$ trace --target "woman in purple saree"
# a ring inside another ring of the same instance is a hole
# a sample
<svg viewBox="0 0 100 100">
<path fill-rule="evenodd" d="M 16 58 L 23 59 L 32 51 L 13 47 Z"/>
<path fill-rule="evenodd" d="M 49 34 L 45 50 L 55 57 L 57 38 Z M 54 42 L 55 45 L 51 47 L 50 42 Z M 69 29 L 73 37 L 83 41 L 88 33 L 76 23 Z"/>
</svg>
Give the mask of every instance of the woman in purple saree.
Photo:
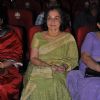
<svg viewBox="0 0 100 100">
<path fill-rule="evenodd" d="M 95 76 L 87 77 L 85 76 L 86 68 L 89 68 L 97 72 L 100 72 L 100 64 L 97 62 L 100 62 L 100 13 L 97 18 L 97 28 L 98 30 L 96 32 L 92 32 L 88 33 L 85 39 L 81 49 L 81 57 L 79 65 L 79 70 L 73 70 L 68 73 L 67 76 L 66 83 L 67 81 L 67 86 L 70 92 L 70 94 L 72 98 L 72 100 L 100 100 L 100 77 Z"/>
</svg>

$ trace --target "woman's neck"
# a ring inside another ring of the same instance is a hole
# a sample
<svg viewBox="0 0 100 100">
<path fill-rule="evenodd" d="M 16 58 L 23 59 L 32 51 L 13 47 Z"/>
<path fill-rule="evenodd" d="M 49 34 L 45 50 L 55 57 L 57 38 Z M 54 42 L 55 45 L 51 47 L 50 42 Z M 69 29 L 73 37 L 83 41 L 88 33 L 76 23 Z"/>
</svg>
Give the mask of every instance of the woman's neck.
<svg viewBox="0 0 100 100">
<path fill-rule="evenodd" d="M 48 36 L 54 37 L 58 36 L 61 32 L 58 30 L 49 30 L 47 34 L 48 34 Z"/>
<path fill-rule="evenodd" d="M 97 32 L 97 36 L 100 40 L 100 31 Z"/>
</svg>

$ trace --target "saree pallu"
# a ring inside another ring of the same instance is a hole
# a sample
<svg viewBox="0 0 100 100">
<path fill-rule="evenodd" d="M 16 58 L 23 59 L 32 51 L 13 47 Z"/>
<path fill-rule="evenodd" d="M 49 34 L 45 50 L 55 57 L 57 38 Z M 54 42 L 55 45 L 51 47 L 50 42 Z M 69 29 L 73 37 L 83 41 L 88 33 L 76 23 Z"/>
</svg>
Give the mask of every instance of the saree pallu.
<svg viewBox="0 0 100 100">
<path fill-rule="evenodd" d="M 70 100 L 70 96 L 65 84 L 65 73 L 67 72 L 60 72 L 62 73 L 57 72 L 53 72 L 51 67 L 46 67 L 36 66 L 34 65 L 30 62 L 28 66 L 28 68 L 24 77 L 24 88 L 22 92 L 21 100 Z M 55 64 L 59 66 L 62 66 L 60 65 L 68 63 L 69 59 L 73 62 L 70 62 L 74 65 L 73 68 L 76 64 L 77 60 L 74 58 L 69 56 L 71 52 L 69 52 L 69 48 L 70 43 L 74 45 L 72 47 L 76 48 L 75 47 L 76 45 L 72 42 L 76 42 L 70 36 L 70 34 L 66 35 L 61 38 L 56 39 L 55 41 L 51 41 L 49 42 L 45 40 L 44 39 L 38 41 L 42 44 L 41 45 L 39 49 L 39 58 L 46 62 L 50 64 Z M 77 55 L 75 55 L 76 58 L 77 59 Z M 39 38 L 38 36 L 36 39 Z M 73 52 L 76 50 L 74 48 L 74 51 Z M 75 54 L 77 54 L 78 53 L 73 53 Z M 37 34 L 39 35 L 38 32 Z M 43 41 L 43 45 L 42 43 Z M 73 58 L 73 60 L 71 59 Z M 69 67 L 71 67 L 70 65 Z"/>
</svg>

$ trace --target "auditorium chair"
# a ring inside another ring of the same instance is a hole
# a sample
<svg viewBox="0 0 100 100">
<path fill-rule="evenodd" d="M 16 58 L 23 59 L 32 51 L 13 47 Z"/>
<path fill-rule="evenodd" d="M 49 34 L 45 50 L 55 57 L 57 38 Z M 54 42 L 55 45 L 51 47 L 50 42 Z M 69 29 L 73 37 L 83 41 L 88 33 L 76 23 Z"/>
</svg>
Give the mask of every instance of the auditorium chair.
<svg viewBox="0 0 100 100">
<path fill-rule="evenodd" d="M 82 26 L 78 28 L 76 34 L 76 39 L 79 51 L 80 51 L 81 47 L 82 44 L 87 33 L 91 31 L 89 27 L 90 26 Z"/>
</svg>

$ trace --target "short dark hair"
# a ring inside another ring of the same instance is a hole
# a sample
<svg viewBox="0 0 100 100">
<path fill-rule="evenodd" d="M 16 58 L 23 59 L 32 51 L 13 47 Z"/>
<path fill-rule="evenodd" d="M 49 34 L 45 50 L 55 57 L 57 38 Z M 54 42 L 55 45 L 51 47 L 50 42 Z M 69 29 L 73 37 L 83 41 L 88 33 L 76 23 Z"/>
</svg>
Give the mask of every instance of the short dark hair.
<svg viewBox="0 0 100 100">
<path fill-rule="evenodd" d="M 47 18 L 50 11 L 57 10 L 61 17 L 61 20 L 60 31 L 65 31 L 65 30 L 69 25 L 68 19 L 67 18 L 67 14 L 66 16 L 65 12 L 63 12 L 60 8 L 56 7 L 52 7 L 50 8 L 45 12 L 43 22 L 42 28 L 45 32 L 46 31 L 48 30 L 47 23 Z"/>
</svg>

